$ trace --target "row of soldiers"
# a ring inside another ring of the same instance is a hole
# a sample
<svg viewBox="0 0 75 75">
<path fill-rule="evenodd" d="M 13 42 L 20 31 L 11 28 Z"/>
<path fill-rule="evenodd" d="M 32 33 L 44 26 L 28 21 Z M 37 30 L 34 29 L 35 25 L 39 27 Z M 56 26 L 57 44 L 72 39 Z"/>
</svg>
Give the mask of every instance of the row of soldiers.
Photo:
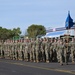
<svg viewBox="0 0 75 75">
<path fill-rule="evenodd" d="M 0 57 L 3 58 L 15 60 L 23 60 L 33 62 L 48 62 L 46 63 L 53 62 L 59 62 L 62 66 L 63 64 L 64 61 L 67 65 L 68 63 L 70 55 L 73 63 L 75 60 L 75 40 L 73 37 L 71 41 L 64 39 L 58 38 L 52 39 L 54 38 L 45 38 L 41 39 L 37 38 L 38 39 L 27 39 L 20 41 L 11 42 L 5 41 L 4 43 L 0 43 Z"/>
</svg>

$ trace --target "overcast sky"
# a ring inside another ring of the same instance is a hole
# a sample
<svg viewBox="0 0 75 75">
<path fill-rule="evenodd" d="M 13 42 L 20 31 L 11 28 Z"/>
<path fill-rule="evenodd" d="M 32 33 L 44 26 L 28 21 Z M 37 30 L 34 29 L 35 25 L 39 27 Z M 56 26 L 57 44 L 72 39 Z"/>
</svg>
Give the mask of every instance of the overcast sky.
<svg viewBox="0 0 75 75">
<path fill-rule="evenodd" d="M 53 28 L 66 26 L 65 25 L 64 23 L 67 17 L 68 13 L 69 10 L 70 12 L 70 14 L 74 21 L 75 21 L 75 0 L 0 0 L 0 26 L 3 27 L 10 29 L 11 29 L 15 28 L 20 27 L 22 31 L 23 34 L 24 32 L 28 27 L 29 26 L 33 24 L 43 25 L 47 28 L 49 27 Z"/>
</svg>

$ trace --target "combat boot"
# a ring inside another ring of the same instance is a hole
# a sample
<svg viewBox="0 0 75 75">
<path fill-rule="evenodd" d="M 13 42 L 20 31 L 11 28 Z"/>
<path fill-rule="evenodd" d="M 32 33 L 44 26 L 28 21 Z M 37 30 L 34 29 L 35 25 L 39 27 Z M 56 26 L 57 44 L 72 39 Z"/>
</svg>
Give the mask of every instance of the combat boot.
<svg viewBox="0 0 75 75">
<path fill-rule="evenodd" d="M 34 62 L 36 62 L 35 59 Z"/>
<path fill-rule="evenodd" d="M 59 64 L 62 66 L 63 66 L 63 64 Z"/>
<path fill-rule="evenodd" d="M 49 63 L 49 60 L 46 60 L 46 63 Z"/>
<path fill-rule="evenodd" d="M 74 61 L 71 62 L 74 63 Z"/>
<path fill-rule="evenodd" d="M 36 60 L 37 63 L 40 61 Z"/>
</svg>

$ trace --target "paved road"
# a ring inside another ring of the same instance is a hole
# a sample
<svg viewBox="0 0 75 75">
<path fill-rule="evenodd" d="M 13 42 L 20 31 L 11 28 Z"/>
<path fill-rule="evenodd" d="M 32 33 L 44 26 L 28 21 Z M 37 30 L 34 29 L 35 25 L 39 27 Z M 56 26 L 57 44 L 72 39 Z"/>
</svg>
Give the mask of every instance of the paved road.
<svg viewBox="0 0 75 75">
<path fill-rule="evenodd" d="M 4 59 L 0 59 L 0 75 L 75 75 L 75 64 L 69 63 L 69 65 L 65 65 L 65 64 L 62 66 L 59 65 L 59 63 L 35 63 L 22 61 L 8 60 Z"/>
</svg>

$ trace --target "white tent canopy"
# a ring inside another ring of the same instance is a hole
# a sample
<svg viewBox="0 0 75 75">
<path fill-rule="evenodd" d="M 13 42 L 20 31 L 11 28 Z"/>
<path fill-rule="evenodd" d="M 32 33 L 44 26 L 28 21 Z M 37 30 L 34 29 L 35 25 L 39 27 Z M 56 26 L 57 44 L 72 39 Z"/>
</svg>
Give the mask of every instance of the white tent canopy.
<svg viewBox="0 0 75 75">
<path fill-rule="evenodd" d="M 43 36 L 42 37 L 42 38 L 47 37 L 51 38 L 54 37 L 59 37 L 66 34 L 73 35 L 74 35 L 74 30 L 72 29 L 70 30 L 58 31 L 50 32 L 45 34 L 47 35 Z"/>
</svg>

